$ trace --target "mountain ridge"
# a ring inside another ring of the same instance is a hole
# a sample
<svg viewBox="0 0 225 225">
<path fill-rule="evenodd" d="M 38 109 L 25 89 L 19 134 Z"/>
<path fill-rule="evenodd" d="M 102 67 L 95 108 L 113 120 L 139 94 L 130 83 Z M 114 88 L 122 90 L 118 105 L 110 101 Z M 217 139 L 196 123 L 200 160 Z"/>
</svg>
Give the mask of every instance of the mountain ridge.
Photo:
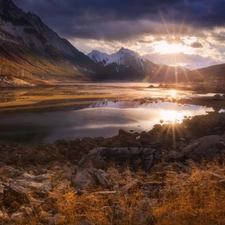
<svg viewBox="0 0 225 225">
<path fill-rule="evenodd" d="M 91 76 L 95 73 L 96 65 L 92 60 L 83 53 L 79 51 L 67 40 L 62 38 L 55 32 L 42 22 L 41 18 L 30 12 L 26 13 L 15 5 L 11 0 L 0 0 L 0 58 L 1 62 L 0 67 L 0 74 L 1 78 L 0 85 L 4 87 L 3 76 L 7 76 L 9 82 L 4 85 L 8 86 L 10 83 L 13 85 L 14 78 L 18 78 L 24 81 L 28 81 L 33 85 L 37 84 L 37 81 L 42 84 L 51 80 L 62 81 L 67 80 L 82 81 L 89 80 Z"/>
</svg>

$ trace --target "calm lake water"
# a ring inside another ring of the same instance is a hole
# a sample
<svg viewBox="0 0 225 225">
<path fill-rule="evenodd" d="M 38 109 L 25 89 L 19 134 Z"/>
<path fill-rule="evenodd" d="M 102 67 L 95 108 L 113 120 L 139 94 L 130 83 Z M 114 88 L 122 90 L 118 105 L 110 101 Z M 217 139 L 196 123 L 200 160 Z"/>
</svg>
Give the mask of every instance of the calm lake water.
<svg viewBox="0 0 225 225">
<path fill-rule="evenodd" d="M 170 102 L 155 101 L 142 104 L 138 101 L 132 99 L 143 97 L 152 98 L 156 97 L 173 98 L 189 98 L 198 96 L 194 93 L 182 91 L 156 89 L 149 89 L 147 84 L 140 84 L 134 83 L 126 84 L 115 83 L 113 84 L 109 83 L 107 84 L 87 84 L 74 87 L 76 91 L 84 94 L 103 93 L 113 93 L 119 97 L 113 100 L 105 99 L 100 99 L 89 106 L 89 107 L 77 110 L 72 110 L 53 112 L 2 114 L 0 120 L 0 143 L 11 141 L 20 142 L 40 142 L 51 143 L 59 139 L 71 140 L 72 139 L 86 137 L 96 137 L 100 136 L 107 137 L 117 135 L 120 128 L 138 131 L 148 131 L 152 129 L 153 125 L 158 123 L 161 119 L 165 122 L 171 121 L 181 122 L 184 116 L 192 116 L 205 114 L 209 111 L 213 111 L 213 109 L 200 106 L 190 105 L 180 105 Z"/>
</svg>

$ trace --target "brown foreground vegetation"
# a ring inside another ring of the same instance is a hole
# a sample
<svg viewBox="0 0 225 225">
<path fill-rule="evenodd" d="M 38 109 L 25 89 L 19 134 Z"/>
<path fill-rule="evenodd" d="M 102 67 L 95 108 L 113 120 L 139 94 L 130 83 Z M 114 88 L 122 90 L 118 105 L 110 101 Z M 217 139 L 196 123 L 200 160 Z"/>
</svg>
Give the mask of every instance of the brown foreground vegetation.
<svg viewBox="0 0 225 225">
<path fill-rule="evenodd" d="M 142 171 L 134 173 L 128 168 L 118 168 L 114 170 L 114 180 L 119 184 L 118 191 L 109 191 L 99 186 L 95 188 L 88 188 L 81 191 L 76 190 L 63 180 L 61 180 L 61 185 L 53 186 L 52 190 L 44 198 L 48 200 L 43 201 L 43 195 L 40 202 L 34 200 L 35 192 L 28 193 L 30 200 L 18 208 L 16 212 L 10 211 L 4 206 L 0 212 L 0 218 L 1 224 L 88 224 L 102 224 L 106 225 L 119 224 L 135 225 L 140 224 L 153 225 L 173 225 L 177 224 L 186 225 L 190 224 L 195 225 L 203 224 L 212 225 L 225 223 L 225 211 L 224 207 L 225 191 L 225 169 L 224 165 L 215 161 L 208 164 L 196 164 L 190 161 L 190 165 L 185 167 L 185 171 L 175 164 L 171 164 L 165 169 L 162 165 L 158 166 L 156 170 L 148 174 Z M 53 175 L 50 179 L 56 179 Z"/>
<path fill-rule="evenodd" d="M 120 130 L 117 136 L 110 138 L 87 138 L 70 141 L 58 141 L 51 145 L 26 146 L 15 144 L 8 144 L 0 145 L 0 224 L 32 224 L 109 225 L 191 225 L 200 224 L 204 225 L 225 224 L 225 210 L 224 206 L 225 194 L 225 125 L 224 114 L 215 113 L 210 115 L 198 116 L 191 119 L 187 118 L 181 125 L 175 124 L 162 125 L 158 124 L 149 132 L 136 133 Z M 172 131 L 177 133 L 171 136 Z"/>
</svg>

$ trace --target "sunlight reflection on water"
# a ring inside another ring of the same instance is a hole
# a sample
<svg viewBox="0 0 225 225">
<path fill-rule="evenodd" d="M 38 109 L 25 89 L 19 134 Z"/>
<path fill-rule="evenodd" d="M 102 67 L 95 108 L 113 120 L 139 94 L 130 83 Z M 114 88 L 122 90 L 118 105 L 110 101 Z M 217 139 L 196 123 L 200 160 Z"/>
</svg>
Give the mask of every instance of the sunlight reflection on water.
<svg viewBox="0 0 225 225">
<path fill-rule="evenodd" d="M 45 113 L 23 113 L 8 115 L 1 115 L 0 126 L 0 143 L 6 140 L 40 142 L 46 142 L 50 143 L 60 139 L 70 140 L 71 139 L 86 137 L 99 137 L 97 136 L 109 137 L 118 134 L 119 128 L 130 130 L 143 131 L 147 131 L 151 130 L 154 124 L 159 123 L 161 119 L 165 122 L 172 121 L 182 122 L 183 116 L 192 116 L 206 114 L 207 111 L 213 111 L 213 109 L 200 106 L 190 105 L 179 105 L 169 102 L 155 102 L 151 100 L 142 104 L 138 101 L 133 101 L 134 96 L 141 98 L 188 98 L 202 96 L 212 96 L 216 93 L 202 94 L 197 94 L 190 91 L 162 89 L 156 87 L 154 83 L 155 88 L 148 88 L 149 84 L 143 83 L 97 83 L 87 84 L 89 83 L 68 87 L 61 87 L 59 94 L 64 102 L 64 96 L 71 94 L 74 99 L 81 95 L 90 94 L 113 93 L 113 99 L 128 99 L 125 101 L 117 100 L 113 101 L 105 100 L 91 105 L 89 108 L 73 111 L 47 112 Z M 25 99 L 32 101 L 42 95 L 48 93 L 51 100 L 51 95 L 54 96 L 56 90 L 42 88 L 44 89 L 32 89 L 25 92 L 17 90 L 0 90 L 2 93 L 0 100 L 2 103 L 18 99 L 22 102 Z"/>
<path fill-rule="evenodd" d="M 161 118 L 165 122 L 171 121 L 174 122 L 182 122 L 183 116 L 192 116 L 206 114 L 207 111 L 213 111 L 213 109 L 194 105 L 180 105 L 169 102 L 163 102 L 144 104 L 132 101 L 118 101 L 116 102 L 110 101 L 103 103 L 97 103 L 88 108 L 72 111 L 40 113 L 23 113 L 13 116 L 3 115 L 0 121 L 0 142 L 8 139 L 16 141 L 42 142 L 51 143 L 59 139 L 63 139 L 67 140 L 85 137 L 108 137 L 116 135 L 120 128 L 130 130 L 134 130 L 139 132 L 151 130 L 155 124 L 160 123 Z"/>
<path fill-rule="evenodd" d="M 107 137 L 113 136 L 117 134 L 119 128 L 138 131 L 138 132 L 151 130 L 155 124 L 160 123 L 161 118 L 165 122 L 182 122 L 185 116 L 192 116 L 206 114 L 206 111 L 213 111 L 213 109 L 199 106 L 191 105 L 183 105 L 181 106 L 174 103 L 167 103 L 161 102 L 157 103 L 145 104 L 141 105 L 136 102 L 123 102 L 108 102 L 104 104 L 98 103 L 90 108 L 74 111 L 71 116 L 71 123 L 70 130 L 65 129 L 62 135 L 62 130 L 56 130 L 49 136 L 44 141 L 50 142 L 59 139 L 63 134 L 65 139 L 73 139 L 79 137 L 87 136 L 92 137 L 96 137 L 100 136 Z"/>
</svg>

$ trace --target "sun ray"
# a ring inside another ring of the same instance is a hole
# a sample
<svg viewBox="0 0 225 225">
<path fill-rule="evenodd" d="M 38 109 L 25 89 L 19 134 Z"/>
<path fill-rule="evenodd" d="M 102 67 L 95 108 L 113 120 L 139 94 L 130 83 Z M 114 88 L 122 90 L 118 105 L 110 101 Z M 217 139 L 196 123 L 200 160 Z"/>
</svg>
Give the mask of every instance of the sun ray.
<svg viewBox="0 0 225 225">
<path fill-rule="evenodd" d="M 173 19 L 172 25 L 171 23 L 167 24 L 166 20 L 165 20 L 162 12 L 158 9 L 159 15 L 161 19 L 163 27 L 164 27 L 166 35 L 166 37 L 160 41 L 156 42 L 154 46 L 156 52 L 162 55 L 165 55 L 165 61 L 165 65 L 169 65 L 174 67 L 167 67 L 167 70 L 162 64 L 153 75 L 153 79 L 155 79 L 162 71 L 165 72 L 163 78 L 165 82 L 169 80 L 172 81 L 168 76 L 169 72 L 173 72 L 172 69 L 174 70 L 174 76 L 173 80 L 175 84 L 176 83 L 183 81 L 189 81 L 191 80 L 191 76 L 189 76 L 186 69 L 182 69 L 183 66 L 187 65 L 188 60 L 185 56 L 185 52 L 190 51 L 191 49 L 184 41 L 183 43 L 181 36 L 183 32 L 185 24 L 185 20 L 186 14 L 183 16 L 183 20 L 181 21 L 180 25 L 175 24 Z M 180 76 L 179 73 L 182 74 L 183 77 Z M 201 74 L 198 75 L 202 78 Z"/>
<path fill-rule="evenodd" d="M 153 75 L 152 79 L 154 80 L 158 75 L 162 69 L 163 66 L 159 66 L 159 67 L 155 74 Z"/>
<path fill-rule="evenodd" d="M 158 9 L 160 17 L 163 23 L 165 29 L 168 35 L 170 42 L 171 40 L 171 38 L 170 33 L 165 22 L 162 14 L 160 10 Z"/>
<path fill-rule="evenodd" d="M 169 73 L 170 67 L 167 67 L 166 71 L 165 78 L 167 77 Z"/>
<path fill-rule="evenodd" d="M 200 76 L 203 81 L 204 79 L 204 77 L 199 70 L 195 70 L 196 73 Z"/>
<path fill-rule="evenodd" d="M 185 76 L 188 82 L 190 82 L 190 80 L 187 73 L 185 69 L 182 69 Z"/>
</svg>

